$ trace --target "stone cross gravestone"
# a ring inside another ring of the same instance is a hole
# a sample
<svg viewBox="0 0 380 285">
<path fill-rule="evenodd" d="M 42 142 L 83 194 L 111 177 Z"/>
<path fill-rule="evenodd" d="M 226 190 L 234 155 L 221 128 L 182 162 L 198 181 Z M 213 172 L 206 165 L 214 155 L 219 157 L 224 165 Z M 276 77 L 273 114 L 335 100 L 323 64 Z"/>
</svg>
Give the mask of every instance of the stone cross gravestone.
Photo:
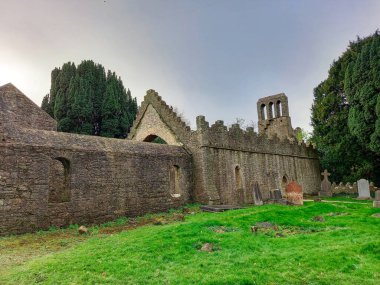
<svg viewBox="0 0 380 285">
<path fill-rule="evenodd" d="M 262 195 L 260 189 L 258 182 L 255 182 L 254 185 L 253 193 L 254 199 L 254 204 L 257 205 L 263 205 Z"/>
<path fill-rule="evenodd" d="M 286 188 L 286 198 L 289 203 L 295 205 L 303 205 L 303 193 L 301 185 L 300 185 L 295 181 L 293 181 L 289 183 Z"/>
<path fill-rule="evenodd" d="M 369 199 L 371 198 L 369 188 L 369 184 L 368 180 L 364 179 L 359 179 L 357 183 L 358 187 L 358 195 L 359 193 L 358 199 Z"/>
<path fill-rule="evenodd" d="M 378 208 L 380 208 L 380 190 L 377 190 L 375 193 L 375 199 L 373 203 L 373 207 Z"/>
<path fill-rule="evenodd" d="M 321 189 L 319 193 L 319 196 L 324 197 L 332 197 L 332 194 L 331 183 L 328 179 L 328 176 L 331 174 L 326 170 L 324 170 L 324 172 L 320 174 L 324 176 L 323 182 L 322 180 L 321 185 Z"/>
</svg>

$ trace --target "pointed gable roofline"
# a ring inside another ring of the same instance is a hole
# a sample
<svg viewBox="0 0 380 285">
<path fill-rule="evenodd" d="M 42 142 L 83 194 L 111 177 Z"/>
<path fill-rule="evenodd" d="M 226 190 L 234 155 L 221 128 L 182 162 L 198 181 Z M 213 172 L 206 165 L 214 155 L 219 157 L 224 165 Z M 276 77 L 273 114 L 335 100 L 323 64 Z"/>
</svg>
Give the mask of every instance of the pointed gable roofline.
<svg viewBox="0 0 380 285">
<path fill-rule="evenodd" d="M 136 133 L 149 106 L 150 105 L 156 110 L 161 120 L 180 141 L 185 144 L 190 138 L 191 133 L 191 129 L 182 119 L 176 112 L 174 112 L 172 107 L 167 105 L 166 103 L 156 91 L 152 89 L 148 90 L 140 107 L 135 121 L 134 122 L 129 134 L 128 139 L 135 139 Z"/>
<path fill-rule="evenodd" d="M 0 86 L 0 113 L 1 117 L 4 122 L 26 128 L 34 129 L 49 130 L 57 130 L 57 122 L 52 118 L 23 93 L 18 89 L 11 83 Z"/>
</svg>

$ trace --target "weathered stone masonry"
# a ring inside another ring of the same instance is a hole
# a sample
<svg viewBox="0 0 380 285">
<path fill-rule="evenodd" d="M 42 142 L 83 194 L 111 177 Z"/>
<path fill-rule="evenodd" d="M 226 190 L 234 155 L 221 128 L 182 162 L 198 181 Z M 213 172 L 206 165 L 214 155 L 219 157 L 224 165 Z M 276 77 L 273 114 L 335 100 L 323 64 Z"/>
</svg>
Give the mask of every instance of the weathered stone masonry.
<svg viewBox="0 0 380 285">
<path fill-rule="evenodd" d="M 0 235 L 25 232 L 54 225 L 61 226 L 73 223 L 99 223 L 122 216 L 133 216 L 151 212 L 165 211 L 188 202 L 192 181 L 191 157 L 181 146 L 161 145 L 63 133 L 53 131 L 41 130 L 42 126 L 51 126 L 47 123 L 53 120 L 47 115 L 45 124 L 40 123 L 40 129 L 28 129 L 12 123 L 8 118 L 13 117 L 18 109 L 30 108 L 30 114 L 37 106 L 26 105 L 30 101 L 21 102 L 16 110 L 7 107 L 6 102 L 11 96 L 25 96 L 11 85 L 7 85 L 0 88 L 1 124 L 0 163 Z M 29 121 L 26 115 L 23 120 Z M 16 115 L 21 117 L 22 111 Z M 56 192 L 57 187 L 62 193 Z"/>
<path fill-rule="evenodd" d="M 215 198 L 215 203 L 228 204 L 236 204 L 253 203 L 253 189 L 255 182 L 259 183 L 264 200 L 269 199 L 270 190 L 281 189 L 284 193 L 286 184 L 295 179 L 303 186 L 304 192 L 309 193 L 316 193 L 320 185 L 319 167 L 319 161 L 312 146 L 308 146 L 287 139 L 281 140 L 276 137 L 270 140 L 263 134 L 258 136 L 251 127 L 244 131 L 237 125 L 233 125 L 229 130 L 220 120 L 210 127 L 203 117 L 198 117 L 198 135 L 200 139 L 200 150 L 203 154 L 203 165 L 207 181 L 205 186 L 211 197 Z"/>
<path fill-rule="evenodd" d="M 295 143 L 292 138 L 290 118 L 284 111 L 278 119 L 280 134 L 276 135 L 275 128 L 265 128 L 258 134 L 250 128 L 242 131 L 237 124 L 228 129 L 221 120 L 210 126 L 203 116 L 197 117 L 197 130 L 191 130 L 154 90 L 149 90 L 143 101 L 128 140 L 120 140 L 55 132 L 57 123 L 12 85 L 8 84 L 0 88 L 0 235 L 25 232 L 54 225 L 61 226 L 73 223 L 98 223 L 122 216 L 135 216 L 150 212 L 164 211 L 194 201 L 209 204 L 244 204 L 253 202 L 253 184 L 258 183 L 265 199 L 269 199 L 269 191 L 278 188 L 284 190 L 285 185 L 292 180 L 298 180 L 306 193 L 317 193 L 320 185 L 320 175 L 319 162 L 313 147 Z M 169 145 L 146 143 L 157 136 L 163 138 Z M 284 105 L 280 108 L 287 110 L 287 97 L 280 93 Z M 284 117 L 287 125 L 282 127 L 280 117 Z M 274 123 L 268 118 L 267 127 Z"/>
<path fill-rule="evenodd" d="M 269 199 L 269 190 L 278 189 L 285 190 L 285 185 L 294 179 L 301 184 L 305 193 L 314 194 L 318 193 L 320 185 L 320 175 L 319 162 L 314 146 L 297 143 L 293 137 L 293 131 L 289 115 L 288 100 L 284 93 L 260 99 L 257 104 L 260 112 L 262 106 L 270 106 L 276 104 L 275 115 L 264 118 L 259 115 L 259 125 L 266 126 L 260 129 L 260 134 L 255 133 L 252 127 L 242 130 L 236 123 L 229 130 L 222 121 L 218 121 L 210 127 L 204 116 L 197 116 L 197 128 L 194 132 L 181 120 L 154 90 L 149 90 L 145 97 L 136 120 L 129 136 L 131 140 L 143 141 L 148 137 L 161 136 L 165 141 L 169 141 L 176 145 L 181 145 L 193 156 L 194 187 L 192 193 L 195 201 L 210 204 L 240 204 L 253 203 L 253 186 L 255 182 L 259 183 L 264 199 Z"/>
</svg>

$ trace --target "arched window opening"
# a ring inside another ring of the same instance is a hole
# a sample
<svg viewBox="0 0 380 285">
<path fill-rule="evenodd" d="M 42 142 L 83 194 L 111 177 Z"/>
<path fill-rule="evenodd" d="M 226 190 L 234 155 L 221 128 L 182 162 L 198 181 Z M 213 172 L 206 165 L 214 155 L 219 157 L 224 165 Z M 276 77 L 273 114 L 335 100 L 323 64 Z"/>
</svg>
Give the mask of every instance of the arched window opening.
<svg viewBox="0 0 380 285">
<path fill-rule="evenodd" d="M 262 104 L 260 108 L 261 112 L 261 118 L 262 120 L 266 120 L 266 105 L 264 104 Z"/>
<path fill-rule="evenodd" d="M 278 100 L 276 104 L 276 117 L 281 117 L 282 115 L 282 104 L 280 100 Z"/>
<path fill-rule="evenodd" d="M 284 175 L 282 179 L 281 185 L 282 187 L 282 189 L 284 192 L 288 183 L 288 179 L 286 175 Z"/>
<path fill-rule="evenodd" d="M 147 142 L 162 144 L 167 144 L 167 142 L 163 139 L 160 137 L 156 135 L 150 134 L 152 135 L 149 135 L 142 141 Z"/>
<path fill-rule="evenodd" d="M 70 179 L 70 161 L 62 157 L 58 157 L 51 160 L 49 170 L 49 188 L 48 203 L 59 203 L 68 202 L 71 200 Z"/>
<path fill-rule="evenodd" d="M 273 118 L 274 110 L 274 106 L 273 102 L 271 102 L 269 103 L 268 114 L 268 119 L 272 119 Z"/>
<path fill-rule="evenodd" d="M 236 166 L 235 169 L 235 177 L 236 189 L 242 189 L 242 181 L 241 170 L 239 166 Z"/>
<path fill-rule="evenodd" d="M 173 165 L 170 169 L 169 173 L 170 187 L 170 193 L 172 197 L 177 198 L 181 196 L 181 170 L 179 166 L 177 165 Z"/>
</svg>

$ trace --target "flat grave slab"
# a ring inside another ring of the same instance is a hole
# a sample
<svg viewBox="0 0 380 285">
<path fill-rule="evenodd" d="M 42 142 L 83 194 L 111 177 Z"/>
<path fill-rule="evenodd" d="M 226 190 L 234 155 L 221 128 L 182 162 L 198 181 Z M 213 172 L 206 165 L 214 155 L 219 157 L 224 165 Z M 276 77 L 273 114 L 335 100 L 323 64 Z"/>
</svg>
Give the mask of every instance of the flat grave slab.
<svg viewBox="0 0 380 285">
<path fill-rule="evenodd" d="M 244 208 L 244 207 L 237 205 L 203 205 L 199 208 L 203 211 L 206 212 L 222 212 L 230 210 L 234 210 Z"/>
</svg>

